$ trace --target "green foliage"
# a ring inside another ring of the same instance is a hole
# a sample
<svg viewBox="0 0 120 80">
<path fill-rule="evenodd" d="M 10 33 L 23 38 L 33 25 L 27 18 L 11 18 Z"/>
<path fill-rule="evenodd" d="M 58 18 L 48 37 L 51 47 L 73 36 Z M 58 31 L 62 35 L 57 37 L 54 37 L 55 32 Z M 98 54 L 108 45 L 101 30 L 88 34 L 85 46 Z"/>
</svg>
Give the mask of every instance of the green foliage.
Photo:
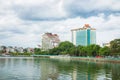
<svg viewBox="0 0 120 80">
<path fill-rule="evenodd" d="M 74 46 L 73 43 L 69 42 L 70 41 L 65 41 L 60 43 L 59 46 L 49 50 L 45 51 L 44 51 L 39 48 L 35 48 L 34 50 L 34 54 L 39 55 L 63 55 L 78 56 L 99 56 L 97 55 L 104 56 L 108 56 L 112 54 L 113 55 L 120 55 L 120 39 L 116 39 L 110 42 L 110 47 L 104 47 L 102 49 L 99 45 L 93 44 L 88 46 L 84 46 L 78 45 L 80 46 Z M 24 52 L 25 53 L 21 53 L 15 52 L 17 53 L 12 53 L 10 54 L 16 56 L 19 55 L 31 55 L 31 53 L 27 53 L 26 49 Z M 0 51 L 3 52 L 5 51 Z"/>
<path fill-rule="evenodd" d="M 85 46 L 78 46 L 78 48 L 80 56 L 87 56 L 87 47 Z"/>
<path fill-rule="evenodd" d="M 3 48 L 0 52 L 2 55 L 2 53 L 6 53 L 6 46 L 0 46 Z"/>
<path fill-rule="evenodd" d="M 90 56 L 97 56 L 99 53 L 100 46 L 98 45 L 93 44 L 88 46 L 87 47 L 87 55 Z"/>
<path fill-rule="evenodd" d="M 101 46 L 93 44 L 88 46 L 79 46 L 81 45 L 77 46 L 74 46 L 71 42 L 67 41 L 63 41 L 65 42 L 61 42 L 58 47 L 51 49 L 50 49 L 48 53 L 51 55 L 60 55 L 58 54 L 63 55 L 64 55 L 68 54 L 72 56 L 94 56 L 99 55 L 99 51 L 100 47 Z"/>
<path fill-rule="evenodd" d="M 61 42 L 58 47 L 56 47 L 47 51 L 42 51 L 41 49 L 37 48 L 34 49 L 35 54 L 40 55 L 68 55 L 69 54 L 71 56 L 90 56 L 105 55 L 109 55 L 110 53 L 110 48 L 106 47 L 102 48 L 98 45 L 93 44 L 88 46 L 84 46 L 78 45 L 80 46 L 74 46 L 73 43 L 72 43 L 68 41 L 63 41 L 65 42 Z"/>
<path fill-rule="evenodd" d="M 54 48 L 49 50 L 49 54 L 52 55 L 60 55 L 58 54 L 62 51 L 57 47 Z"/>
<path fill-rule="evenodd" d="M 39 48 L 35 48 L 34 50 L 34 54 L 38 54 L 36 55 L 41 54 L 41 49 Z"/>
<path fill-rule="evenodd" d="M 22 55 L 26 55 L 29 56 L 33 54 L 31 53 L 27 53 L 29 52 L 25 53 L 21 53 Z"/>
<path fill-rule="evenodd" d="M 110 55 L 110 48 L 106 46 L 102 48 L 100 48 L 99 52 L 101 56 L 106 56 Z"/>
<path fill-rule="evenodd" d="M 61 42 L 58 47 L 58 49 L 62 52 L 60 53 L 64 55 L 65 54 L 69 54 L 71 51 L 70 50 L 75 47 L 71 42 L 67 41 L 63 42 Z"/>
<path fill-rule="evenodd" d="M 49 51 L 41 51 L 41 53 L 39 54 L 44 55 L 49 55 Z"/>
<path fill-rule="evenodd" d="M 76 48 L 77 47 L 72 47 L 71 49 L 70 47 L 69 54 L 69 55 L 74 56 L 76 53 L 77 55 Z M 78 52 L 78 54 L 79 54 L 79 53 Z"/>
<path fill-rule="evenodd" d="M 13 52 L 9 54 L 13 56 L 18 56 L 19 54 L 15 52 L 13 53 Z"/>
<path fill-rule="evenodd" d="M 34 54 L 39 55 L 48 55 L 49 53 L 49 51 L 43 51 L 39 48 L 35 48 L 34 50 Z"/>
<path fill-rule="evenodd" d="M 32 55 L 32 53 L 24 52 L 24 53 L 12 52 L 9 54 L 12 56 L 28 56 Z"/>
<path fill-rule="evenodd" d="M 110 48 L 112 53 L 118 53 L 119 53 L 120 56 L 120 40 L 120 39 L 116 39 L 110 42 Z M 114 55 L 115 54 L 113 54 L 113 55 Z"/>
<path fill-rule="evenodd" d="M 59 44 L 59 48 L 62 50 L 68 50 L 73 47 L 75 46 L 70 42 L 68 41 L 64 41 L 66 42 L 62 42 Z"/>
</svg>

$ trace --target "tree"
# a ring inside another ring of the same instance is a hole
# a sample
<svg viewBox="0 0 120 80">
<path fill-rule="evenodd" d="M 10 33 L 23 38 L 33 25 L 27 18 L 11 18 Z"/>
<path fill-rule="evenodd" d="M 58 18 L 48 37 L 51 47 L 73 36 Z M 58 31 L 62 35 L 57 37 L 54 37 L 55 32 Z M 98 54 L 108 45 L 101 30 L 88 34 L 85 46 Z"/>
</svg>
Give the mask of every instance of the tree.
<svg viewBox="0 0 120 80">
<path fill-rule="evenodd" d="M 41 49 L 39 48 L 35 48 L 34 51 L 35 54 L 41 54 Z"/>
<path fill-rule="evenodd" d="M 78 51 L 80 51 L 78 47 L 71 47 L 69 51 L 69 54 L 72 56 L 79 56 L 80 54 L 80 52 Z"/>
<path fill-rule="evenodd" d="M 57 47 L 54 48 L 49 50 L 49 54 L 52 55 L 59 55 L 61 51 L 59 51 L 61 50 Z"/>
<path fill-rule="evenodd" d="M 100 48 L 99 52 L 101 56 L 106 56 L 110 55 L 110 48 L 106 46 L 102 48 Z"/>
<path fill-rule="evenodd" d="M 100 47 L 101 46 L 93 44 L 88 46 L 87 47 L 87 52 L 88 56 L 95 56 L 99 55 L 99 51 Z"/>
<path fill-rule="evenodd" d="M 80 51 L 81 56 L 87 56 L 88 55 L 87 51 L 87 47 L 85 46 L 81 48 Z"/>
<path fill-rule="evenodd" d="M 6 53 L 6 46 L 1 46 L 1 50 L 0 53 L 3 53 L 1 54 Z"/>
<path fill-rule="evenodd" d="M 77 51 L 79 56 L 87 56 L 87 51 L 86 46 L 82 46 L 81 45 L 77 46 Z"/>
<path fill-rule="evenodd" d="M 58 47 L 61 51 L 62 54 L 69 54 L 69 53 L 72 47 L 73 49 L 75 47 L 72 43 L 68 41 L 63 41 L 65 42 L 61 42 Z"/>
<path fill-rule="evenodd" d="M 113 56 L 116 52 L 117 53 L 120 55 L 120 39 L 116 39 L 110 42 L 110 48 L 112 53 L 114 53 Z"/>
</svg>

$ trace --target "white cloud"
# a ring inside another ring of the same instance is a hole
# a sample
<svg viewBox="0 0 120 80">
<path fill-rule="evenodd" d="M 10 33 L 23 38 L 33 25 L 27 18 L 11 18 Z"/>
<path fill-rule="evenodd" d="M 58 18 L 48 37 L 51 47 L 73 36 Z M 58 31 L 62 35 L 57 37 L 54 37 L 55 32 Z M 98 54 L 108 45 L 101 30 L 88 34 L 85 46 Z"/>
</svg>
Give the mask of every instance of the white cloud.
<svg viewBox="0 0 120 80">
<path fill-rule="evenodd" d="M 95 0 L 90 0 L 89 4 L 85 2 L 89 0 L 71 0 L 71 3 L 70 0 L 28 0 L 30 1 L 24 0 L 10 0 L 4 1 L 6 0 L 0 0 L 0 44 L 5 45 L 22 46 L 29 47 L 27 46 L 34 47 L 39 44 L 41 44 L 41 37 L 43 33 L 48 32 L 57 33 L 62 41 L 67 40 L 71 41 L 71 29 L 76 28 L 82 27 L 83 25 L 87 23 L 91 25 L 93 27 L 97 29 L 97 43 L 100 44 L 104 42 L 108 42 L 116 38 L 120 38 L 120 26 L 119 28 L 120 22 L 119 24 L 120 17 L 119 12 L 115 13 L 116 14 L 112 13 L 111 14 L 106 16 L 104 12 L 102 14 L 101 12 L 97 15 L 90 16 L 86 18 L 85 19 L 82 15 L 74 13 L 74 9 L 75 10 L 76 11 L 80 11 L 87 12 L 98 9 L 99 10 L 104 10 L 108 9 L 114 12 L 115 11 L 119 11 L 119 5 L 118 5 L 120 1 L 118 0 L 113 0 L 105 1 L 101 0 L 100 2 Z M 66 9 L 70 9 L 71 7 L 73 10 L 70 11 L 70 12 L 66 10 Z M 26 20 L 22 18 L 26 18 L 31 20 Z M 56 19 L 54 20 L 46 20 L 48 19 Z M 77 15 L 74 17 L 72 17 L 72 16 L 73 15 Z M 67 18 L 65 19 L 59 19 L 61 18 Z M 67 14 L 72 14 L 71 17 L 70 15 Z M 33 19 L 38 19 L 37 21 Z M 39 19 L 43 19 L 44 20 L 39 20 Z"/>
<path fill-rule="evenodd" d="M 5 14 L 17 15 L 19 18 L 27 20 L 56 20 L 69 18 L 74 17 L 80 16 L 84 17 L 87 16 L 96 15 L 100 13 L 110 14 L 115 13 L 119 13 L 120 11 L 120 5 L 119 7 L 120 1 L 118 0 L 112 0 L 106 1 L 102 0 L 98 1 L 94 0 L 88 0 L 90 1 L 86 0 L 28 0 L 30 1 L 24 0 L 10 0 L 4 1 L 6 0 L 1 0 L 0 5 L 0 14 L 6 15 Z"/>
<path fill-rule="evenodd" d="M 40 38 L 40 36 L 38 35 L 32 34 L 28 34 L 20 35 L 16 34 L 16 35 L 3 39 L 0 41 L 1 44 L 4 45 L 11 46 L 9 45 L 13 46 L 26 47 L 36 47 L 39 43 L 40 45 L 40 40 L 39 42 Z M 12 35 L 13 35 L 13 34 L 12 33 Z"/>
<path fill-rule="evenodd" d="M 101 16 L 96 16 L 92 17 L 85 19 L 87 18 L 78 18 L 80 17 L 76 18 L 70 19 L 59 21 L 46 21 L 38 22 L 40 21 L 34 22 L 35 21 L 25 22 L 21 22 L 20 20 L 20 24 L 17 25 L 17 27 L 8 27 L 12 24 L 8 24 L 10 25 L 6 27 L 0 27 L 3 31 L 2 33 L 1 31 L 1 36 L 7 36 L 7 38 L 3 38 L 1 42 L 4 43 L 6 43 L 7 40 L 7 44 L 12 44 L 12 43 L 17 45 L 26 46 L 24 45 L 29 46 L 36 46 L 37 44 L 41 44 L 41 37 L 44 32 L 50 32 L 59 34 L 60 38 L 62 41 L 67 40 L 71 41 L 71 32 L 70 30 L 74 28 L 78 28 L 83 26 L 86 23 L 88 23 L 93 27 L 97 29 L 97 42 L 98 44 L 112 40 L 116 38 L 119 38 L 120 36 L 119 37 L 120 33 L 119 35 L 120 29 L 119 27 L 120 23 L 118 22 L 120 18 L 120 17 L 115 15 L 111 15 L 107 18 L 109 19 L 105 19 L 103 15 L 99 15 Z M 23 31 L 25 33 L 19 33 L 19 31 Z M 10 36 L 9 37 L 6 35 L 10 34 Z M 9 30 L 6 30 L 8 31 L 2 29 L 7 29 Z M 19 20 L 18 19 L 18 24 L 19 22 Z M 14 29 L 15 28 L 15 31 L 14 33 Z M 6 31 L 6 33 L 4 32 Z M 16 26 L 16 23 L 15 24 Z"/>
<path fill-rule="evenodd" d="M 39 0 L 32 1 L 34 0 L 26 1 L 23 3 L 24 0 L 20 0 L 18 1 L 14 1 L 13 6 L 13 10 L 15 10 L 15 11 L 20 18 L 28 20 L 42 20 L 46 19 L 44 20 L 51 19 L 60 19 L 66 17 L 66 14 L 64 10 L 63 9 L 62 4 L 63 0 L 41 0 L 37 1 Z"/>
<path fill-rule="evenodd" d="M 74 0 L 68 1 L 70 0 L 65 0 L 64 5 L 65 11 L 66 9 L 67 14 L 69 14 L 69 17 L 78 17 L 76 16 L 88 17 L 92 16 L 97 15 L 100 13 L 105 13 L 103 14 L 108 15 L 116 13 L 120 13 L 120 4 L 119 6 L 120 2 L 119 0 Z"/>
<path fill-rule="evenodd" d="M 65 0 L 65 6 L 66 8 L 70 8 L 75 7 L 72 9 L 77 9 L 78 11 L 82 10 L 82 12 L 86 11 L 87 12 L 95 10 L 106 10 L 107 9 L 115 11 L 119 11 L 120 9 L 120 4 L 119 6 L 120 2 L 119 0 L 108 0 L 110 1 L 106 0 L 98 0 L 100 1 L 96 0 L 74 0 L 68 1 L 70 0 Z"/>
</svg>

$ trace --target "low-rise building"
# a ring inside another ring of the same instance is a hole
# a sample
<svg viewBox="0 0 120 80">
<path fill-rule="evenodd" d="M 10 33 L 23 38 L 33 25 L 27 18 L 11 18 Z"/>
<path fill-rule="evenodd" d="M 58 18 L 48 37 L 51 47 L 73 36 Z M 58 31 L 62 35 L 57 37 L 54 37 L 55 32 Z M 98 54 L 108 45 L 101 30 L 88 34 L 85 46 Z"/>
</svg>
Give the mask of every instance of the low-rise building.
<svg viewBox="0 0 120 80">
<path fill-rule="evenodd" d="M 108 46 L 106 47 L 110 47 L 110 43 L 103 43 L 103 47 Z"/>
<path fill-rule="evenodd" d="M 12 52 L 14 53 L 15 51 L 14 47 L 10 46 L 6 47 L 6 52 L 8 55 L 11 51 Z"/>
<path fill-rule="evenodd" d="M 26 48 L 26 51 L 29 53 L 34 53 L 34 48 Z"/>
<path fill-rule="evenodd" d="M 48 33 L 46 33 L 42 35 L 42 49 L 45 50 L 51 49 L 58 46 L 60 42 L 59 36 L 56 34 Z"/>
</svg>

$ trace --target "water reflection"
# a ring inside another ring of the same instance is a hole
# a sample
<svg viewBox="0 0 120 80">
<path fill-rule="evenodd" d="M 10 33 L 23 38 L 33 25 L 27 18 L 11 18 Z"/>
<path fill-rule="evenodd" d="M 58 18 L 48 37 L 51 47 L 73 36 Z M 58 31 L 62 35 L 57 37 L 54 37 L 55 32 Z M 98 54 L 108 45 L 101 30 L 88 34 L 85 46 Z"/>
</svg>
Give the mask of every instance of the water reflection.
<svg viewBox="0 0 120 80">
<path fill-rule="evenodd" d="M 120 80 L 120 64 L 106 63 L 108 64 L 100 63 L 92 63 L 76 61 L 64 61 L 54 60 L 46 58 L 31 58 L 33 57 L 25 58 L 17 58 L 13 57 L 15 58 L 0 58 L 0 80 Z"/>
</svg>

